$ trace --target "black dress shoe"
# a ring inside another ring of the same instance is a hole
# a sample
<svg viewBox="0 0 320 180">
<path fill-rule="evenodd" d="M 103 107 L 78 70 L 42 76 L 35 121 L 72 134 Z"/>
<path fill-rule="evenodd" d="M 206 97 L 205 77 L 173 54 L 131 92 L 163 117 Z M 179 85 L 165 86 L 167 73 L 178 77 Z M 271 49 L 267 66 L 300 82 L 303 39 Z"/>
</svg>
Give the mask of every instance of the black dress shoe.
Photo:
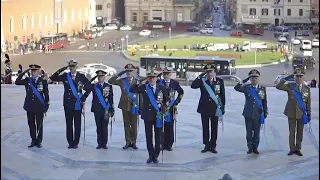
<svg viewBox="0 0 320 180">
<path fill-rule="evenodd" d="M 128 144 L 127 144 L 122 148 L 124 149 L 128 149 L 130 145 Z"/>
<path fill-rule="evenodd" d="M 69 144 L 68 149 L 72 149 L 73 147 L 74 146 L 70 145 Z"/>
<path fill-rule="evenodd" d="M 295 151 L 295 154 L 299 156 L 303 156 L 304 155 L 300 152 L 302 151 Z"/>
<path fill-rule="evenodd" d="M 146 163 L 150 164 L 149 163 L 153 162 L 153 158 L 151 157 L 150 156 L 146 162 Z"/>
<path fill-rule="evenodd" d="M 72 147 L 74 148 L 72 149 L 77 149 L 78 147 L 78 145 L 76 145 Z"/>
<path fill-rule="evenodd" d="M 103 145 L 102 147 L 103 149 L 107 149 L 109 148 L 105 145 Z"/>
<path fill-rule="evenodd" d="M 41 143 L 38 143 L 37 146 L 37 148 L 41 148 L 42 147 Z"/>
<path fill-rule="evenodd" d="M 217 153 L 216 149 L 211 149 L 211 152 L 215 154 L 217 154 Z"/>
<path fill-rule="evenodd" d="M 210 147 L 209 146 L 205 146 L 203 150 L 202 149 L 201 153 L 204 153 L 210 150 Z"/>
<path fill-rule="evenodd" d="M 255 149 L 254 147 L 253 152 L 255 154 L 259 154 L 259 152 L 256 147 Z"/>
<path fill-rule="evenodd" d="M 167 148 L 167 151 L 172 151 L 174 149 L 171 148 Z"/>
<path fill-rule="evenodd" d="M 132 148 L 135 150 L 139 148 L 134 144 L 133 143 Z"/>
<path fill-rule="evenodd" d="M 249 150 L 248 148 L 247 154 L 251 154 L 253 151 L 254 150 L 250 148 Z"/>
<path fill-rule="evenodd" d="M 153 163 L 158 163 L 159 161 L 157 157 L 153 157 Z"/>
<path fill-rule="evenodd" d="M 294 151 L 291 151 L 291 149 L 287 155 L 290 156 L 294 154 Z"/>
<path fill-rule="evenodd" d="M 37 144 L 33 142 L 27 147 L 29 148 L 33 147 L 37 145 Z"/>
<path fill-rule="evenodd" d="M 102 145 L 99 145 L 95 148 L 97 149 L 101 149 L 102 147 Z"/>
</svg>

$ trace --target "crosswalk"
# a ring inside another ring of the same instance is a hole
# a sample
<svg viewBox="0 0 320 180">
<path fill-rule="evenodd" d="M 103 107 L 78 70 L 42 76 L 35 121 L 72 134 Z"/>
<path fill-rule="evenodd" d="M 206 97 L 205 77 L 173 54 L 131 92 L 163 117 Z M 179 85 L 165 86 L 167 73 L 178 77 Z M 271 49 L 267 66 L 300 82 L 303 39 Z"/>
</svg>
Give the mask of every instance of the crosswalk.
<svg viewBox="0 0 320 180">
<path fill-rule="evenodd" d="M 63 51 L 53 51 L 53 53 L 105 53 L 118 52 L 122 52 L 118 50 L 117 51 L 113 51 L 99 50 L 65 50 Z"/>
</svg>

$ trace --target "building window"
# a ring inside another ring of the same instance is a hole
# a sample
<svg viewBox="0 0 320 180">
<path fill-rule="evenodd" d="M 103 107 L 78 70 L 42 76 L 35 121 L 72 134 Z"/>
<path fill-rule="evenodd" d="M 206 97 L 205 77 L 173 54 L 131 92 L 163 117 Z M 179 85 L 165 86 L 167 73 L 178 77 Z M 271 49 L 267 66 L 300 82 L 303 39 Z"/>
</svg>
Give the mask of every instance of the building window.
<svg viewBox="0 0 320 180">
<path fill-rule="evenodd" d="M 41 14 L 38 14 L 38 28 L 41 28 Z"/>
<path fill-rule="evenodd" d="M 14 21 L 13 17 L 10 17 L 9 24 L 9 31 L 11 34 L 14 30 Z"/>
<path fill-rule="evenodd" d="M 250 8 L 249 13 L 249 15 L 256 15 L 256 9 L 254 8 Z"/>
<path fill-rule="evenodd" d="M 53 13 L 51 11 L 50 17 L 51 25 L 52 27 L 54 23 L 53 18 Z"/>
<path fill-rule="evenodd" d="M 104 6 L 100 5 L 96 5 L 96 10 L 102 10 L 102 7 Z"/>
<path fill-rule="evenodd" d="M 79 9 L 78 13 L 78 17 L 80 21 L 81 19 L 81 9 Z"/>
<path fill-rule="evenodd" d="M 146 2 L 149 0 L 144 0 Z"/>
<path fill-rule="evenodd" d="M 132 13 L 132 20 L 133 22 L 137 22 L 137 13 L 133 12 L 135 13 Z"/>
<path fill-rule="evenodd" d="M 274 15 L 276 16 L 280 16 L 281 14 L 280 9 L 274 9 Z"/>
<path fill-rule="evenodd" d="M 263 16 L 268 16 L 268 9 L 267 8 L 263 8 L 262 11 L 261 11 Z"/>
<path fill-rule="evenodd" d="M 262 0 L 262 2 L 268 2 L 268 0 Z"/>
<path fill-rule="evenodd" d="M 291 16 L 291 9 L 287 9 L 287 16 Z"/>
<path fill-rule="evenodd" d="M 143 13 L 143 21 L 148 21 L 148 13 Z"/>
<path fill-rule="evenodd" d="M 45 12 L 44 17 L 44 26 L 47 26 L 47 14 Z"/>
<path fill-rule="evenodd" d="M 26 30 L 26 16 L 24 14 L 22 17 L 22 30 Z"/>
<path fill-rule="evenodd" d="M 288 0 L 288 2 L 291 2 L 291 0 Z"/>
<path fill-rule="evenodd" d="M 299 9 L 299 16 L 303 16 L 303 9 Z"/>
<path fill-rule="evenodd" d="M 303 3 L 303 0 L 300 0 L 300 3 Z"/>
<path fill-rule="evenodd" d="M 250 2 L 256 2 L 256 0 L 250 0 Z"/>
<path fill-rule="evenodd" d="M 67 23 L 67 12 L 68 11 L 64 10 L 64 23 Z"/>
<path fill-rule="evenodd" d="M 32 13 L 30 16 L 30 23 L 31 29 L 34 29 L 34 17 Z"/>
<path fill-rule="evenodd" d="M 74 10 L 72 10 L 71 15 L 71 20 L 73 23 L 74 19 Z"/>
</svg>

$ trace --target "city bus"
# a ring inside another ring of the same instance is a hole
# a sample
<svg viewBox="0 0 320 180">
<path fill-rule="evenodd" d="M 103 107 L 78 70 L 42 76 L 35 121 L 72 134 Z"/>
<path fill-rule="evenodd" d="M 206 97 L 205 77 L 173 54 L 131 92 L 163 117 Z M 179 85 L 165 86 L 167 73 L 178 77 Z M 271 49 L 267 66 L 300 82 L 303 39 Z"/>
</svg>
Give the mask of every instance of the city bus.
<svg viewBox="0 0 320 180">
<path fill-rule="evenodd" d="M 93 29 L 88 29 L 84 31 L 85 39 L 91 39 L 96 38 L 97 34 L 97 29 L 95 28 L 91 28 Z"/>
<path fill-rule="evenodd" d="M 42 44 L 43 49 L 47 48 L 53 50 L 59 49 L 63 47 L 67 47 L 68 45 L 68 37 L 66 33 L 59 33 L 55 35 L 47 35 L 43 36 L 40 40 L 40 44 Z"/>
<path fill-rule="evenodd" d="M 254 23 L 242 23 L 242 31 L 247 34 L 258 35 L 263 35 L 264 33 L 263 25 L 262 24 Z"/>
<path fill-rule="evenodd" d="M 139 72 L 139 76 L 146 77 L 146 72 L 154 70 L 160 74 L 161 70 L 168 66 L 173 68 L 175 72 L 172 77 L 173 79 L 182 80 L 190 79 L 191 76 L 195 76 L 197 74 L 201 74 L 205 65 L 208 64 L 215 64 L 216 68 L 216 75 L 232 75 L 236 74 L 235 59 L 228 59 L 220 58 L 216 56 L 212 57 L 208 56 L 200 56 L 192 58 L 183 57 L 155 56 L 144 56 L 140 58 Z"/>
</svg>

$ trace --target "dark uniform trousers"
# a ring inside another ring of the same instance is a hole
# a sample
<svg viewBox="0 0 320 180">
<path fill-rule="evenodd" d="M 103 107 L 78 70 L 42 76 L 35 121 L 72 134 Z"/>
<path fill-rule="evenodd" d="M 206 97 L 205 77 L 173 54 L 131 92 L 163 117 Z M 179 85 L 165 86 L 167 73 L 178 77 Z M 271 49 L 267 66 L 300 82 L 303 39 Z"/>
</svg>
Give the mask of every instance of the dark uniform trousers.
<svg viewBox="0 0 320 180">
<path fill-rule="evenodd" d="M 164 122 L 164 136 L 163 134 L 164 138 L 163 143 L 164 148 L 169 148 L 167 149 L 171 148 L 174 142 L 174 121 L 172 117 L 171 116 L 172 121 L 170 122 Z"/>
<path fill-rule="evenodd" d="M 105 119 L 105 113 L 94 113 L 95 120 L 97 129 L 97 141 L 98 145 L 106 145 L 108 141 L 108 129 L 109 119 Z"/>
<path fill-rule="evenodd" d="M 65 111 L 66 125 L 66 134 L 69 145 L 73 145 L 75 146 L 79 144 L 80 137 L 81 133 L 81 118 L 82 110 L 75 110 L 72 108 L 66 108 L 65 106 L 64 111 Z M 73 132 L 73 124 L 74 126 L 75 132 Z"/>
<path fill-rule="evenodd" d="M 260 123 L 260 119 L 252 118 L 245 117 L 246 133 L 247 146 L 249 149 L 258 148 L 259 144 L 260 136 L 260 130 L 261 126 Z"/>
<path fill-rule="evenodd" d="M 203 140 L 203 144 L 208 145 L 212 148 L 215 149 L 216 145 L 217 136 L 218 128 L 218 117 L 214 116 L 209 116 L 205 114 L 202 113 L 201 116 L 202 124 Z M 211 120 L 211 138 L 209 141 L 209 123 Z"/>
<path fill-rule="evenodd" d="M 160 152 L 160 144 L 161 134 L 162 128 L 156 128 L 156 121 L 149 121 L 145 120 L 145 122 L 144 120 L 145 126 L 146 142 L 149 155 L 149 157 L 158 157 Z M 154 129 L 155 137 L 155 146 L 153 146 L 153 131 Z"/>
<path fill-rule="evenodd" d="M 138 115 L 132 114 L 131 111 L 122 110 L 123 117 L 124 123 L 125 136 L 126 144 L 128 145 L 132 143 L 132 144 L 136 144 L 137 134 L 137 123 Z"/>
<path fill-rule="evenodd" d="M 30 136 L 32 140 L 32 143 L 42 143 L 43 135 L 43 119 L 44 115 L 43 112 L 38 113 L 34 113 L 30 111 L 27 111 L 28 127 L 29 125 L 30 132 Z M 37 132 L 39 133 L 37 137 Z"/>
<path fill-rule="evenodd" d="M 302 119 L 298 119 L 288 118 L 289 130 L 289 142 L 290 150 L 293 151 L 300 151 L 301 149 L 301 145 L 303 138 L 303 131 L 304 125 L 302 121 Z"/>
</svg>

